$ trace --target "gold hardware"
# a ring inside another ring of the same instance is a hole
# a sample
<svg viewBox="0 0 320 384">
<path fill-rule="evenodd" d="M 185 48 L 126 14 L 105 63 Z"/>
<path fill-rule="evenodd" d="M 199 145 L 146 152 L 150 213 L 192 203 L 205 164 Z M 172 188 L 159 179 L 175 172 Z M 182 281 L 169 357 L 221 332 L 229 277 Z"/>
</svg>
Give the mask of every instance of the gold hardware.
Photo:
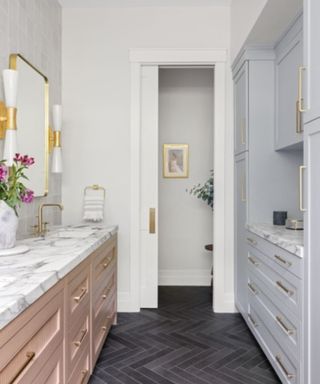
<svg viewBox="0 0 320 384">
<path fill-rule="evenodd" d="M 17 113 L 17 108 L 11 107 L 6 107 L 4 103 L 5 102 L 0 101 L 0 139 L 4 139 L 6 130 L 16 130 L 17 128 L 17 117 L 16 119 Z"/>
<path fill-rule="evenodd" d="M 103 268 L 107 268 L 110 263 L 112 260 L 113 256 L 109 256 L 107 259 L 107 262 L 103 263 Z"/>
<path fill-rule="evenodd" d="M 54 147 L 61 147 L 61 132 L 59 131 L 54 131 Z"/>
<path fill-rule="evenodd" d="M 82 343 L 88 331 L 87 329 L 83 329 L 81 332 L 81 336 L 79 341 L 75 341 L 73 344 L 77 347 L 81 347 L 80 346 Z"/>
<path fill-rule="evenodd" d="M 292 296 L 294 292 L 285 287 L 281 281 L 277 281 L 276 284 L 281 290 L 285 292 L 288 296 Z"/>
<path fill-rule="evenodd" d="M 74 302 L 75 300 L 78 304 L 81 301 L 87 292 L 88 291 L 86 287 L 85 287 L 81 289 L 81 294 L 78 296 L 74 297 Z"/>
<path fill-rule="evenodd" d="M 7 119 L 7 110 L 5 105 L 3 101 L 0 101 L 0 138 L 1 140 L 5 138 L 6 121 Z"/>
<path fill-rule="evenodd" d="M 49 126 L 48 133 L 48 143 L 49 153 L 52 153 L 54 145 L 54 132 L 52 128 L 50 127 Z"/>
<path fill-rule="evenodd" d="M 248 260 L 255 266 L 258 267 L 259 265 L 259 263 L 250 256 L 248 256 Z"/>
<path fill-rule="evenodd" d="M 102 326 L 102 328 L 101 328 L 104 333 L 107 329 L 107 326 Z"/>
<path fill-rule="evenodd" d="M 306 210 L 303 205 L 303 172 L 306 168 L 306 166 L 300 166 L 299 169 L 299 208 L 301 212 L 305 212 Z"/>
<path fill-rule="evenodd" d="M 88 370 L 86 369 L 81 371 L 82 376 L 83 376 L 81 381 L 80 384 L 83 384 L 84 383 L 86 378 L 88 374 Z"/>
<path fill-rule="evenodd" d="M 307 70 L 306 69 L 306 67 L 302 66 L 299 67 L 298 92 L 298 108 L 299 112 L 305 112 L 308 110 L 304 108 L 304 106 L 303 91 L 303 71 Z"/>
<path fill-rule="evenodd" d="M 275 258 L 283 264 L 287 265 L 289 268 L 292 264 L 292 263 L 287 261 L 280 256 L 278 255 L 274 255 Z"/>
<path fill-rule="evenodd" d="M 242 202 L 246 202 L 246 198 L 245 183 L 245 175 L 243 175 L 241 181 L 241 200 Z"/>
<path fill-rule="evenodd" d="M 38 234 L 43 235 L 46 233 L 46 226 L 43 220 L 43 209 L 46 207 L 58 207 L 62 212 L 63 208 L 63 205 L 56 203 L 52 203 L 48 204 L 46 203 L 47 204 L 42 204 L 39 206 L 38 213 Z M 47 222 L 46 224 L 48 224 Z"/>
<path fill-rule="evenodd" d="M 253 245 L 257 245 L 257 242 L 254 240 L 250 238 L 247 238 L 247 241 Z"/>
<path fill-rule="evenodd" d="M 150 208 L 149 211 L 149 232 L 150 234 L 154 234 L 156 233 L 155 222 L 155 216 L 156 212 L 155 208 Z"/>
<path fill-rule="evenodd" d="M 7 107 L 7 113 L 6 126 L 6 130 L 16 130 L 17 128 L 16 115 L 17 117 L 17 108 L 11 107 Z"/>
<path fill-rule="evenodd" d="M 287 327 L 284 322 L 282 318 L 280 316 L 276 316 L 276 320 L 278 324 L 279 324 L 281 329 L 288 335 L 292 335 L 294 332 L 294 330 Z"/>
<path fill-rule="evenodd" d="M 92 190 L 96 190 L 94 191 L 101 190 L 104 192 L 104 198 L 106 193 L 106 192 L 104 187 L 100 186 L 97 184 L 93 184 L 93 185 L 85 187 L 84 192 L 85 196 L 87 192 L 87 191 L 91 189 Z"/>
<path fill-rule="evenodd" d="M 102 299 L 105 300 L 106 299 L 108 295 L 111 290 L 111 288 L 107 288 L 106 291 L 106 293 L 102 295 Z"/>
<path fill-rule="evenodd" d="M 290 380 L 294 378 L 295 376 L 295 375 L 288 372 L 288 371 L 282 362 L 281 358 L 278 354 L 276 357 L 276 360 L 278 364 L 284 373 L 286 377 Z"/>
<path fill-rule="evenodd" d="M 257 327 L 258 325 L 258 323 L 252 318 L 251 314 L 248 314 L 248 318 L 254 327 Z"/>
<path fill-rule="evenodd" d="M 17 373 L 12 379 L 9 383 L 9 384 L 13 384 L 23 372 L 31 362 L 35 356 L 35 352 L 27 352 L 26 355 L 27 359 L 25 363 L 22 366 Z"/>
<path fill-rule="evenodd" d="M 245 123 L 246 119 L 245 118 L 241 118 L 240 128 L 241 144 L 241 145 L 245 145 L 246 143 L 244 136 L 245 138 L 245 128 L 246 124 Z"/>
<path fill-rule="evenodd" d="M 303 132 L 302 127 L 301 117 L 301 113 L 299 109 L 299 101 L 297 101 L 296 104 L 296 133 L 301 133 Z"/>
<path fill-rule="evenodd" d="M 256 295 L 260 292 L 250 283 L 248 283 L 248 287 L 253 294 Z"/>
</svg>

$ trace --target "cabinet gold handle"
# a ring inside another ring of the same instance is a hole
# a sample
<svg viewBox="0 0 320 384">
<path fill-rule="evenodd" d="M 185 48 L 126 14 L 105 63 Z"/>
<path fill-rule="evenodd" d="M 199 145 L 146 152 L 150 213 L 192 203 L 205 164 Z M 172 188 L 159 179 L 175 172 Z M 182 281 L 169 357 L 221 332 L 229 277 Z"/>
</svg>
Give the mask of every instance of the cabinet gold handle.
<svg viewBox="0 0 320 384">
<path fill-rule="evenodd" d="M 88 369 L 83 370 L 81 372 L 82 376 L 82 380 L 81 380 L 80 384 L 83 384 L 84 383 L 86 378 L 88 374 Z"/>
<path fill-rule="evenodd" d="M 81 335 L 80 340 L 74 342 L 74 345 L 77 347 L 79 347 L 83 341 L 88 331 L 87 329 L 83 329 L 81 332 Z"/>
<path fill-rule="evenodd" d="M 251 323 L 254 327 L 257 327 L 258 325 L 259 324 L 255 321 L 251 315 L 252 314 L 248 314 L 248 318 Z"/>
<path fill-rule="evenodd" d="M 112 288 L 107 288 L 105 292 L 106 293 L 102 295 L 102 299 L 105 300 L 108 296 L 108 295 Z"/>
<path fill-rule="evenodd" d="M 296 133 L 298 133 L 298 134 L 303 132 L 302 128 L 301 119 L 301 113 L 299 109 L 299 101 L 297 101 L 296 104 Z"/>
<path fill-rule="evenodd" d="M 259 263 L 254 259 L 250 256 L 248 256 L 248 260 L 255 266 L 258 267 L 259 265 Z"/>
<path fill-rule="evenodd" d="M 110 256 L 106 259 L 108 260 L 104 263 L 103 262 L 103 267 L 104 269 L 108 267 L 108 266 L 112 260 L 112 258 L 114 257 Z"/>
<path fill-rule="evenodd" d="M 149 232 L 150 234 L 154 234 L 156 233 L 155 222 L 155 215 L 156 211 L 155 208 L 150 208 L 149 211 Z"/>
<path fill-rule="evenodd" d="M 300 113 L 308 111 L 304 107 L 303 91 L 303 73 L 306 69 L 306 67 L 302 66 L 299 67 L 298 86 L 298 109 Z"/>
<path fill-rule="evenodd" d="M 288 335 L 292 335 L 294 332 L 294 330 L 287 327 L 283 320 L 280 316 L 276 316 L 276 321 L 279 325 L 282 330 Z"/>
<path fill-rule="evenodd" d="M 81 289 L 81 294 L 78 296 L 74 297 L 74 301 L 78 303 L 81 301 L 86 294 L 87 292 L 87 287 L 86 289 L 85 287 Z"/>
<path fill-rule="evenodd" d="M 277 281 L 276 284 L 281 290 L 285 292 L 288 296 L 292 296 L 294 292 L 285 287 L 281 281 Z"/>
<path fill-rule="evenodd" d="M 288 266 L 289 268 L 292 264 L 292 263 L 284 259 L 280 256 L 278 255 L 274 255 L 274 256 L 276 260 L 281 262 L 283 264 Z"/>
<path fill-rule="evenodd" d="M 299 208 L 301 212 L 305 212 L 306 210 L 303 205 L 303 196 L 304 198 L 303 189 L 303 172 L 306 168 L 306 166 L 300 166 L 299 169 Z"/>
<path fill-rule="evenodd" d="M 250 244 L 255 245 L 257 245 L 257 242 L 251 238 L 248 237 L 247 240 Z"/>
<path fill-rule="evenodd" d="M 35 356 L 35 352 L 27 352 L 26 355 L 27 359 L 20 369 L 19 370 L 11 380 L 9 383 L 9 384 L 13 384 L 23 372 L 31 362 Z"/>
<path fill-rule="evenodd" d="M 248 283 L 248 287 L 253 294 L 256 295 L 260 292 L 250 283 Z"/>
<path fill-rule="evenodd" d="M 296 376 L 293 374 L 289 373 L 285 366 L 284 365 L 282 361 L 280 356 L 278 354 L 276 357 L 276 360 L 281 369 L 285 375 L 290 381 L 292 379 Z"/>
</svg>

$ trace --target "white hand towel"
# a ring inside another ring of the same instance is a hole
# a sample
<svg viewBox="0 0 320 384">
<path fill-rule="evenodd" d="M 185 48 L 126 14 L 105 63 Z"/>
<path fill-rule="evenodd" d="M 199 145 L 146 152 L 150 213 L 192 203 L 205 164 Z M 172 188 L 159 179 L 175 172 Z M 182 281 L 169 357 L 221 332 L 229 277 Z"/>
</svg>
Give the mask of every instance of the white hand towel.
<svg viewBox="0 0 320 384">
<path fill-rule="evenodd" d="M 103 189 L 88 189 L 84 196 L 83 213 L 83 220 L 88 221 L 99 222 L 103 221 L 104 217 L 104 207 L 105 193 Z"/>
</svg>

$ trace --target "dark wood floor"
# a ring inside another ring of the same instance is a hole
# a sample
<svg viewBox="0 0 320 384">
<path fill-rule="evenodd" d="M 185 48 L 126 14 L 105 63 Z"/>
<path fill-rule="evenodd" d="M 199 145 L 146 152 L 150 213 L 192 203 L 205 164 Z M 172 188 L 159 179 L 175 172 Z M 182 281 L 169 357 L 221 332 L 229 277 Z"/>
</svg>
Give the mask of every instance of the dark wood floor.
<svg viewBox="0 0 320 384">
<path fill-rule="evenodd" d="M 119 314 L 118 325 L 113 328 L 102 351 L 93 375 L 89 384 L 156 384 L 273 384 L 280 382 L 239 314 L 212 314 L 210 289 L 206 287 L 160 287 L 159 292 L 159 308 L 155 310 L 144 310 L 139 313 L 127 314 L 123 313 Z"/>
</svg>

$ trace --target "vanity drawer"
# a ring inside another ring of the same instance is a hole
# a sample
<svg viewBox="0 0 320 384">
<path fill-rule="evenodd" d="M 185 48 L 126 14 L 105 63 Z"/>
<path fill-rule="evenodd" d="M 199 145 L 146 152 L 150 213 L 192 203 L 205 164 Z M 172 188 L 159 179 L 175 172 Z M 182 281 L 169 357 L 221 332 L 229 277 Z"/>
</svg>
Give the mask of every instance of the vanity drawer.
<svg viewBox="0 0 320 384">
<path fill-rule="evenodd" d="M 288 271 L 300 278 L 302 278 L 303 272 L 303 260 L 299 257 L 294 254 L 287 251 L 255 234 L 254 234 L 247 230 L 247 243 L 251 246 L 257 249 L 263 253 L 273 261 L 284 270 Z"/>
<path fill-rule="evenodd" d="M 63 348 L 62 343 L 50 358 L 43 368 L 40 373 L 37 373 L 36 377 L 33 379 L 32 384 L 64 384 L 63 377 Z"/>
<path fill-rule="evenodd" d="M 110 274 L 106 280 L 104 284 L 102 284 L 98 287 L 97 288 L 92 298 L 92 310 L 93 320 L 97 317 L 104 306 L 108 306 L 111 301 L 114 300 L 116 288 L 115 275 L 115 271 L 113 268 L 111 271 L 110 269 Z"/>
<path fill-rule="evenodd" d="M 90 296 L 90 266 L 88 262 L 86 262 L 78 267 L 68 276 L 66 294 L 66 307 L 68 323 L 72 327 L 75 321 L 76 323 L 80 315 L 83 311 L 87 311 L 89 314 L 90 306 L 89 298 Z"/>
<path fill-rule="evenodd" d="M 81 357 L 80 358 L 70 378 L 67 383 L 70 384 L 84 384 L 88 383 L 90 376 L 90 355 L 89 351 L 85 351 Z"/>
<path fill-rule="evenodd" d="M 93 286 L 95 290 L 100 284 L 100 283 L 105 281 L 111 268 L 115 267 L 116 263 L 116 241 L 113 236 L 105 245 L 97 250 L 93 257 L 92 272 Z"/>
<path fill-rule="evenodd" d="M 257 277 L 257 281 L 262 284 L 268 289 L 264 291 L 267 296 L 269 292 L 269 297 L 272 302 L 275 298 L 279 299 L 289 310 L 297 316 L 300 317 L 301 307 L 301 280 L 289 272 L 284 270 L 271 260 L 256 249 L 252 247 L 248 247 L 248 266 L 250 273 L 253 273 Z"/>
<path fill-rule="evenodd" d="M 59 284 L 33 305 L 27 313 L 20 315 L 19 318 L 4 329 L 4 333 L 7 339 L 3 344 L 1 338 L 0 359 L 0 384 L 12 383 L 13 379 L 15 384 L 31 383 L 36 374 L 40 372 L 53 353 L 63 342 L 63 285 Z"/>
<path fill-rule="evenodd" d="M 300 384 L 299 374 L 300 375 L 298 360 L 288 356 L 288 355 L 272 335 L 265 324 L 264 321 L 263 313 L 260 313 L 260 309 L 256 307 L 255 303 L 249 303 L 248 324 L 264 352 L 267 355 L 268 359 L 277 373 L 282 383 L 289 384 Z"/>
</svg>

